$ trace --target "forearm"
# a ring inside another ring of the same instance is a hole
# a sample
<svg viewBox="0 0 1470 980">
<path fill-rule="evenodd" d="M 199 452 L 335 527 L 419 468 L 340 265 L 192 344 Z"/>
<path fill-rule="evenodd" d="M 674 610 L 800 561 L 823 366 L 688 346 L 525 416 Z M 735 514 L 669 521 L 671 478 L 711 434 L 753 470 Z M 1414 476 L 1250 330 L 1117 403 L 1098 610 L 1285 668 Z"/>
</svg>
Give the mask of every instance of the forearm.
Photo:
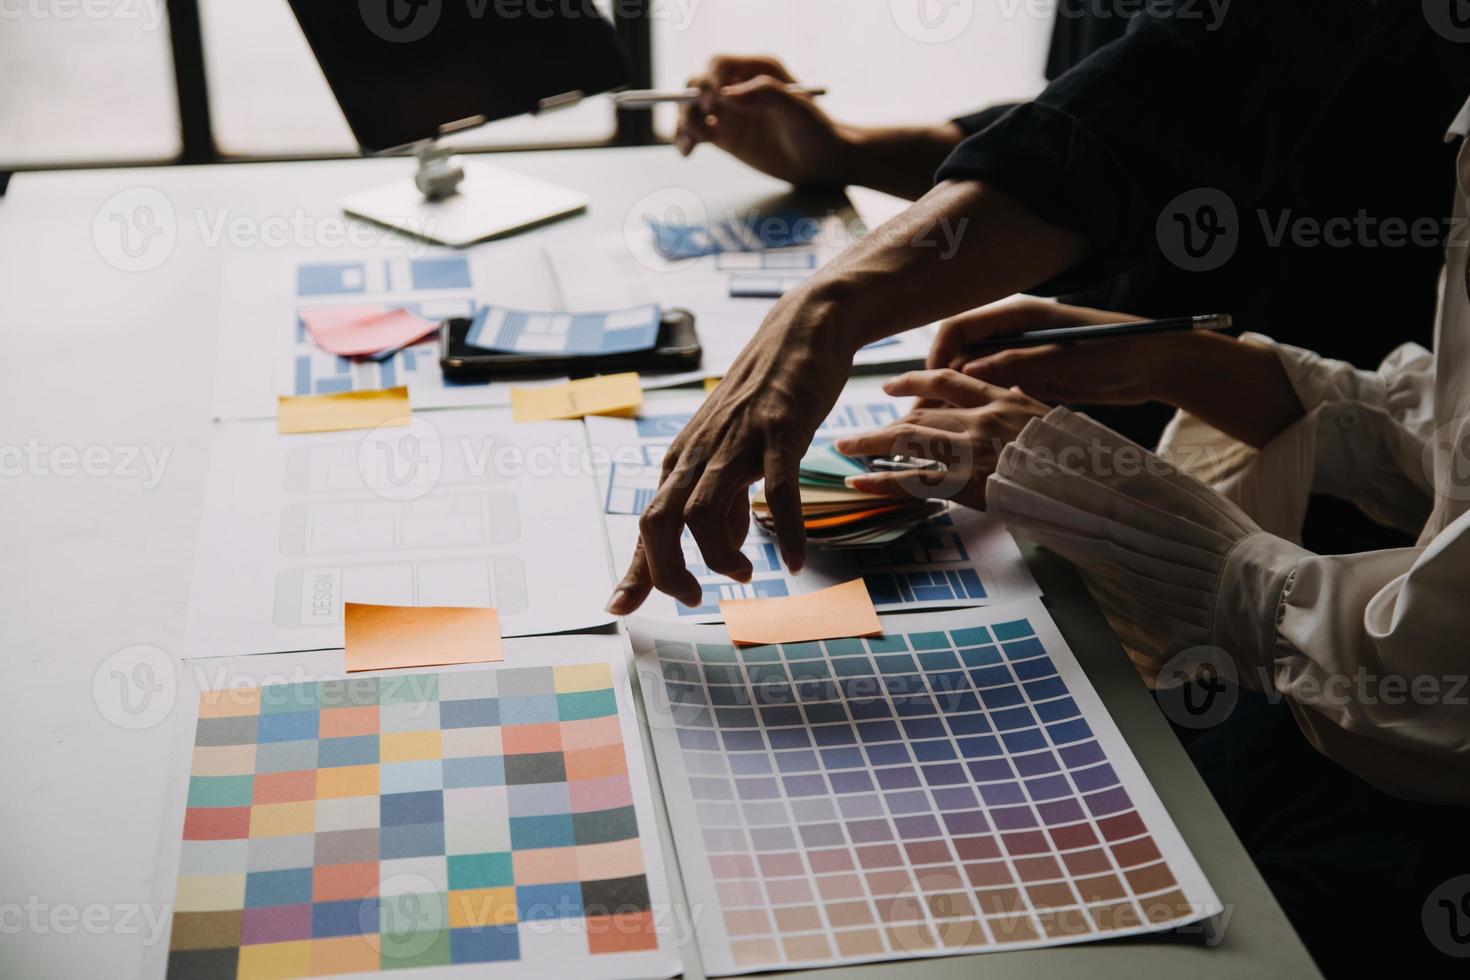
<svg viewBox="0 0 1470 980">
<path fill-rule="evenodd" d="M 1213 333 L 1198 332 L 1177 335 L 1170 341 L 1176 348 L 1174 356 L 1166 358 L 1158 382 L 1158 399 L 1198 418 L 1230 436 L 1256 448 L 1263 447 L 1305 414 L 1303 407 L 1277 354 L 1269 348 Z"/>
<path fill-rule="evenodd" d="M 841 126 L 841 135 L 847 148 L 842 167 L 842 181 L 871 188 L 915 201 L 933 188 L 933 176 L 943 162 L 964 137 L 963 131 L 955 123 L 947 122 L 935 126 L 917 127 L 871 127 Z"/>
<path fill-rule="evenodd" d="M 829 311 L 821 326 L 848 352 L 877 340 L 1022 291 L 1072 266 L 1083 257 L 1087 245 L 1079 235 L 1045 223 L 1008 195 L 976 182 L 946 182 L 848 249 L 783 302 L 819 305 Z"/>
</svg>

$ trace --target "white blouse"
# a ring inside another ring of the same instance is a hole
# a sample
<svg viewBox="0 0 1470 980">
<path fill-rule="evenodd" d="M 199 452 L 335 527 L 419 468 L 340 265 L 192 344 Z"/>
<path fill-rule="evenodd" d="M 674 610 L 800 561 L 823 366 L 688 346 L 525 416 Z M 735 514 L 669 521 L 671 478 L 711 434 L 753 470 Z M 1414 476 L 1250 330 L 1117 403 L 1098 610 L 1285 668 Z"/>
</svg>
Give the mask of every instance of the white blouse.
<svg viewBox="0 0 1470 980">
<path fill-rule="evenodd" d="M 1457 161 L 1459 188 L 1433 356 L 1418 345 L 1401 346 L 1373 373 L 1254 335 L 1246 339 L 1275 349 L 1307 414 L 1259 452 L 1182 412 L 1171 422 L 1154 456 L 1086 417 L 1060 408 L 1033 422 L 1004 450 L 987 489 L 988 506 L 1022 534 L 1074 561 L 1144 677 L 1153 683 L 1173 657 L 1215 647 L 1229 657 L 1244 684 L 1287 698 L 1304 733 L 1319 750 L 1390 793 L 1416 799 L 1470 804 L 1470 303 L 1466 229 L 1470 144 L 1464 145 Z M 1297 544 L 1308 495 L 1315 491 L 1349 499 L 1378 521 L 1418 534 L 1416 547 L 1343 556 L 1315 556 Z M 1343 324 L 1342 329 L 1372 329 L 1373 324 Z"/>
</svg>

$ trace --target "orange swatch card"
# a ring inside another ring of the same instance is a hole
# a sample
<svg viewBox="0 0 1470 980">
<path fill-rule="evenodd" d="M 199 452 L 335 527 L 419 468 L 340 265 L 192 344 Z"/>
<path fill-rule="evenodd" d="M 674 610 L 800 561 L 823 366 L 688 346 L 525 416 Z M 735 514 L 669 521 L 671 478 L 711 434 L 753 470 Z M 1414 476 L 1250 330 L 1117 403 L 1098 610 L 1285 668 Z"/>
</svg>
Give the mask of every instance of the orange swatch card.
<svg viewBox="0 0 1470 980">
<path fill-rule="evenodd" d="M 345 606 L 345 660 L 347 672 L 357 671 L 503 661 L 498 611 L 493 608 L 425 607 L 388 606 L 347 602 Z"/>
<path fill-rule="evenodd" d="M 784 597 L 722 600 L 720 606 L 730 638 L 735 644 L 767 644 L 863 636 L 881 635 L 882 628 L 865 584 L 860 578 L 810 593 Z"/>
</svg>

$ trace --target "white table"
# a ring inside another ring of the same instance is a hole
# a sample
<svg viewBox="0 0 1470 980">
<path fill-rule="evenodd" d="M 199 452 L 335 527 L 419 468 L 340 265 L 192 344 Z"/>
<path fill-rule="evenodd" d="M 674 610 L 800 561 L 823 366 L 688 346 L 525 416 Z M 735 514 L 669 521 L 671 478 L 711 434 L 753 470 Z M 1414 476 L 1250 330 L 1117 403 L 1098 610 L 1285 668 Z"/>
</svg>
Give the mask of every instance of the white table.
<svg viewBox="0 0 1470 980">
<path fill-rule="evenodd" d="M 175 658 L 180 652 L 206 465 L 220 269 L 226 255 L 271 247 L 209 240 L 217 226 L 267 234 L 286 228 L 292 250 L 323 248 L 345 228 L 335 203 L 341 195 L 402 175 L 410 165 L 403 159 L 19 174 L 0 205 L 0 331 L 5 411 L 0 414 L 0 560 L 4 586 L 0 601 L 0 743 L 4 761 L 0 835 L 0 975 L 20 978 L 134 975 L 150 925 L 153 868 L 173 717 L 135 731 L 116 724 L 124 688 L 104 672 L 101 698 L 94 696 L 94 678 L 118 650 L 145 643 Z M 851 980 L 885 977 L 1066 976 L 1300 977 L 1315 974 L 1310 960 L 1074 575 L 1054 558 L 1032 556 L 1058 621 L 1231 914 L 1221 943 L 1213 949 L 1187 937 L 868 966 L 829 973 Z M 495 284 L 506 304 L 534 306 L 547 298 L 550 284 L 531 240 L 544 236 L 618 230 L 637 200 L 659 187 L 695 187 L 712 207 L 749 206 L 785 188 L 707 150 L 683 161 L 668 147 L 505 155 L 494 162 L 589 191 L 594 202 L 588 214 L 484 247 L 505 258 Z M 160 191 L 176 216 L 177 239 L 170 257 L 151 272 L 124 272 L 104 259 L 93 239 L 94 216 L 110 197 L 142 187 Z M 166 461 L 158 482 L 125 472 L 130 452 L 146 447 Z"/>
</svg>

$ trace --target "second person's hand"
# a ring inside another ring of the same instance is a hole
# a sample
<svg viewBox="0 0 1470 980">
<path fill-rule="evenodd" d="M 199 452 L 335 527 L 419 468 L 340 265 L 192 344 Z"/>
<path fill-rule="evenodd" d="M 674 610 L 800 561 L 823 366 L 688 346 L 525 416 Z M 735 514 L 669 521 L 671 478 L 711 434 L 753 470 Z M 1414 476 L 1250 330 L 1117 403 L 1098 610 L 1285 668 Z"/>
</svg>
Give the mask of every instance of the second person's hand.
<svg viewBox="0 0 1470 980">
<path fill-rule="evenodd" d="M 927 366 L 932 369 L 945 368 L 961 370 L 974 358 L 965 352 L 966 345 L 991 338 L 1012 336 L 1026 332 L 1063 327 L 1129 322 L 1144 319 L 1133 315 L 1059 303 L 1027 297 L 993 304 L 966 312 L 945 320 L 941 325 L 928 355 Z"/>
<path fill-rule="evenodd" d="M 770 57 L 714 57 L 703 74 L 689 78 L 688 85 L 701 91 L 700 102 L 682 106 L 674 142 L 680 153 L 687 156 L 701 142 L 713 143 L 754 168 L 797 185 L 843 183 L 842 161 L 848 147 L 842 127 L 828 117 L 810 96 L 787 90 L 795 80 L 780 62 Z"/>
<path fill-rule="evenodd" d="M 910 455 L 936 460 L 947 466 L 942 474 L 908 471 L 863 474 L 847 478 L 847 486 L 863 492 L 893 496 L 949 499 L 976 509 L 984 509 L 986 483 L 1003 448 L 1034 418 L 1045 416 L 1051 407 L 1016 388 L 997 387 L 949 369 L 911 371 L 885 383 L 884 391 L 894 397 L 917 396 L 922 402 L 894 424 L 837 441 L 836 450 L 848 455 Z"/>
</svg>

